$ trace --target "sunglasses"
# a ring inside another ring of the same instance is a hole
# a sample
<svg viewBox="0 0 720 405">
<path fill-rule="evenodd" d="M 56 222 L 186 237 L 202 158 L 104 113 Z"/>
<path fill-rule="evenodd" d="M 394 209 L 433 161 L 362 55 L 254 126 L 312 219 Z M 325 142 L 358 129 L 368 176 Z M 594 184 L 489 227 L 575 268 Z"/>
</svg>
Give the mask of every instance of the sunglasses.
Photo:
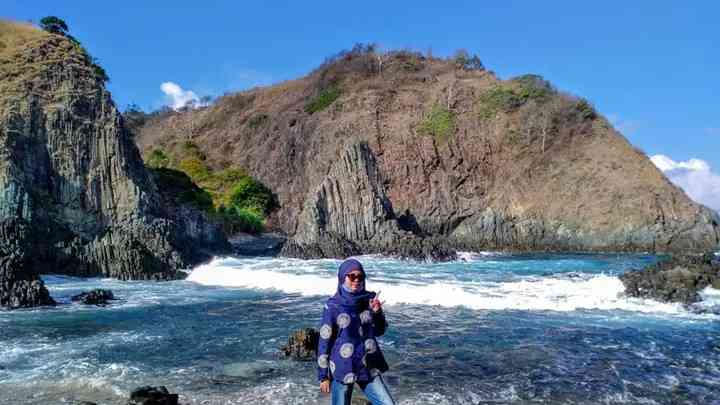
<svg viewBox="0 0 720 405">
<path fill-rule="evenodd" d="M 363 274 L 359 274 L 351 273 L 346 276 L 351 282 L 358 281 L 364 281 L 365 277 L 365 275 Z"/>
</svg>

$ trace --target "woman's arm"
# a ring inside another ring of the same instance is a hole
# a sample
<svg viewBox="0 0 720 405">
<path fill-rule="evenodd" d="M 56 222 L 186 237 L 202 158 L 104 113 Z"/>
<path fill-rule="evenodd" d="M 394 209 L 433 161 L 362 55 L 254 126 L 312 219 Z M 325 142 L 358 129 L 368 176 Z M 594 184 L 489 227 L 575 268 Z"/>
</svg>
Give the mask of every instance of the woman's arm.
<svg viewBox="0 0 720 405">
<path fill-rule="evenodd" d="M 322 383 L 325 380 L 330 380 L 331 378 L 329 368 L 329 357 L 335 339 L 337 335 L 332 316 L 332 312 L 326 304 L 325 306 L 320 327 L 320 334 L 317 353 L 318 355 L 317 361 L 318 367 L 318 381 Z"/>
<path fill-rule="evenodd" d="M 385 332 L 387 328 L 388 324 L 385 317 L 384 313 L 382 309 L 381 309 L 376 312 L 372 311 L 372 317 L 374 332 L 375 336 L 382 336 Z"/>
</svg>

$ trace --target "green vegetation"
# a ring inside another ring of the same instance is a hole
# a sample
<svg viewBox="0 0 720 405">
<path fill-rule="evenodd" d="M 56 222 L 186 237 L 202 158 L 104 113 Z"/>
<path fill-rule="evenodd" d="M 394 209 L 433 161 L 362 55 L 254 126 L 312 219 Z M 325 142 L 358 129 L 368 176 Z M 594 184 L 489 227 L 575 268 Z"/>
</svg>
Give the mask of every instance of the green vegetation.
<svg viewBox="0 0 720 405">
<path fill-rule="evenodd" d="M 162 192 L 173 194 L 179 202 L 188 203 L 206 211 L 214 218 L 220 221 L 228 232 L 234 233 L 239 231 L 254 233 L 263 231 L 265 216 L 278 206 L 275 197 L 267 187 L 247 174 L 243 169 L 229 168 L 221 170 L 214 170 L 207 165 L 205 156 L 196 144 L 191 141 L 185 141 L 180 148 L 180 155 L 176 160 L 161 149 L 156 148 L 146 156 L 146 164 L 153 169 Z"/>
<path fill-rule="evenodd" d="M 332 104 L 336 100 L 340 97 L 341 93 L 340 88 L 336 85 L 332 85 L 327 88 L 323 90 L 315 97 L 310 100 L 305 106 L 305 112 L 312 114 L 323 110 Z"/>
<path fill-rule="evenodd" d="M 251 129 L 256 130 L 262 127 L 269 122 L 269 117 L 267 114 L 261 113 L 262 114 L 257 114 L 251 117 L 248 121 L 248 125 Z"/>
<path fill-rule="evenodd" d="M 491 119 L 499 112 L 511 112 L 524 104 L 525 100 L 521 95 L 516 92 L 513 88 L 501 85 L 497 85 L 487 90 L 480 95 L 478 99 L 479 103 L 477 111 L 481 119 Z"/>
<path fill-rule="evenodd" d="M 267 214 L 273 207 L 273 197 L 271 191 L 261 183 L 249 176 L 245 176 L 238 181 L 231 189 L 229 195 L 229 206 L 238 210 L 250 210 L 258 213 Z"/>
<path fill-rule="evenodd" d="M 149 167 L 154 168 L 166 168 L 170 166 L 170 159 L 165 152 L 161 149 L 154 149 L 149 155 L 146 160 Z"/>
<path fill-rule="evenodd" d="M 535 99 L 544 99 L 556 93 L 556 92 L 552 85 L 540 75 L 526 74 L 509 80 L 519 86 L 517 90 L 520 97 L 526 100 Z"/>
<path fill-rule="evenodd" d="M 424 135 L 429 135 L 441 140 L 447 140 L 456 130 L 455 114 L 439 104 L 435 104 L 429 113 L 421 122 L 418 128 L 418 132 Z"/>
<path fill-rule="evenodd" d="M 64 20 L 54 16 L 46 16 L 40 20 L 40 28 L 48 32 L 64 36 L 68 34 L 68 27 Z"/>
<path fill-rule="evenodd" d="M 541 103 L 548 101 L 556 92 L 549 82 L 537 75 L 524 75 L 516 78 L 512 79 L 507 83 L 499 84 L 487 90 L 480 95 L 478 99 L 479 104 L 477 110 L 479 116 L 482 120 L 493 118 L 497 113 L 502 112 L 509 113 L 516 110 L 530 100 L 535 100 Z"/>
<path fill-rule="evenodd" d="M 594 108 L 587 100 L 583 99 L 579 99 L 575 105 L 575 109 L 581 118 L 585 120 L 592 120 L 596 118 L 597 114 Z"/>
</svg>

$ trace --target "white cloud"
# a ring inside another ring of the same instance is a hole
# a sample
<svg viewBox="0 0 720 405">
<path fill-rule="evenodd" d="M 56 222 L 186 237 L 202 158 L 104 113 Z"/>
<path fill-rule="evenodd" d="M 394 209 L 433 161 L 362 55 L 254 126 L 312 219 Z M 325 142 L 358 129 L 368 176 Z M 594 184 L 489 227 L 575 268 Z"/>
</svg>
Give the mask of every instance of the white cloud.
<svg viewBox="0 0 720 405">
<path fill-rule="evenodd" d="M 176 110 L 186 105 L 188 102 L 193 101 L 198 105 L 200 105 L 199 98 L 193 91 L 183 89 L 177 84 L 173 82 L 165 82 L 161 84 L 160 88 L 165 95 L 167 105 Z"/>
<path fill-rule="evenodd" d="M 720 175 L 715 173 L 707 162 L 700 159 L 692 158 L 686 161 L 675 161 L 664 155 L 653 155 L 651 160 L 672 182 L 682 188 L 692 199 L 705 205 L 713 209 L 720 211 Z"/>
</svg>

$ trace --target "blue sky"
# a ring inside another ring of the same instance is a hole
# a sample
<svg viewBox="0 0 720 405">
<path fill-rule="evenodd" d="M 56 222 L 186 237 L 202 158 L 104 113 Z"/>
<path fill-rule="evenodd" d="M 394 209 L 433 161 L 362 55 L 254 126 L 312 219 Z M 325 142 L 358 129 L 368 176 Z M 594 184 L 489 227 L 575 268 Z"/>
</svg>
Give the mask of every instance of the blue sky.
<svg viewBox="0 0 720 405">
<path fill-rule="evenodd" d="M 541 74 L 561 89 L 587 98 L 635 144 L 650 155 L 663 154 L 679 164 L 693 158 L 706 161 L 712 176 L 720 169 L 720 74 L 720 1 L 609 1 L 598 3 L 571 1 L 432 1 L 299 2 L 179 1 L 126 1 L 114 4 L 91 1 L 3 0 L 0 16 L 37 21 L 45 15 L 56 15 L 66 20 L 72 33 L 99 59 L 111 78 L 109 86 L 121 108 L 133 101 L 146 109 L 159 107 L 166 101 L 160 89 L 161 83 L 170 81 L 198 95 L 215 95 L 301 76 L 317 66 L 325 57 L 358 42 L 375 42 L 387 49 L 410 48 L 446 56 L 461 47 L 479 55 L 485 66 L 504 78 L 526 73 Z"/>
</svg>

